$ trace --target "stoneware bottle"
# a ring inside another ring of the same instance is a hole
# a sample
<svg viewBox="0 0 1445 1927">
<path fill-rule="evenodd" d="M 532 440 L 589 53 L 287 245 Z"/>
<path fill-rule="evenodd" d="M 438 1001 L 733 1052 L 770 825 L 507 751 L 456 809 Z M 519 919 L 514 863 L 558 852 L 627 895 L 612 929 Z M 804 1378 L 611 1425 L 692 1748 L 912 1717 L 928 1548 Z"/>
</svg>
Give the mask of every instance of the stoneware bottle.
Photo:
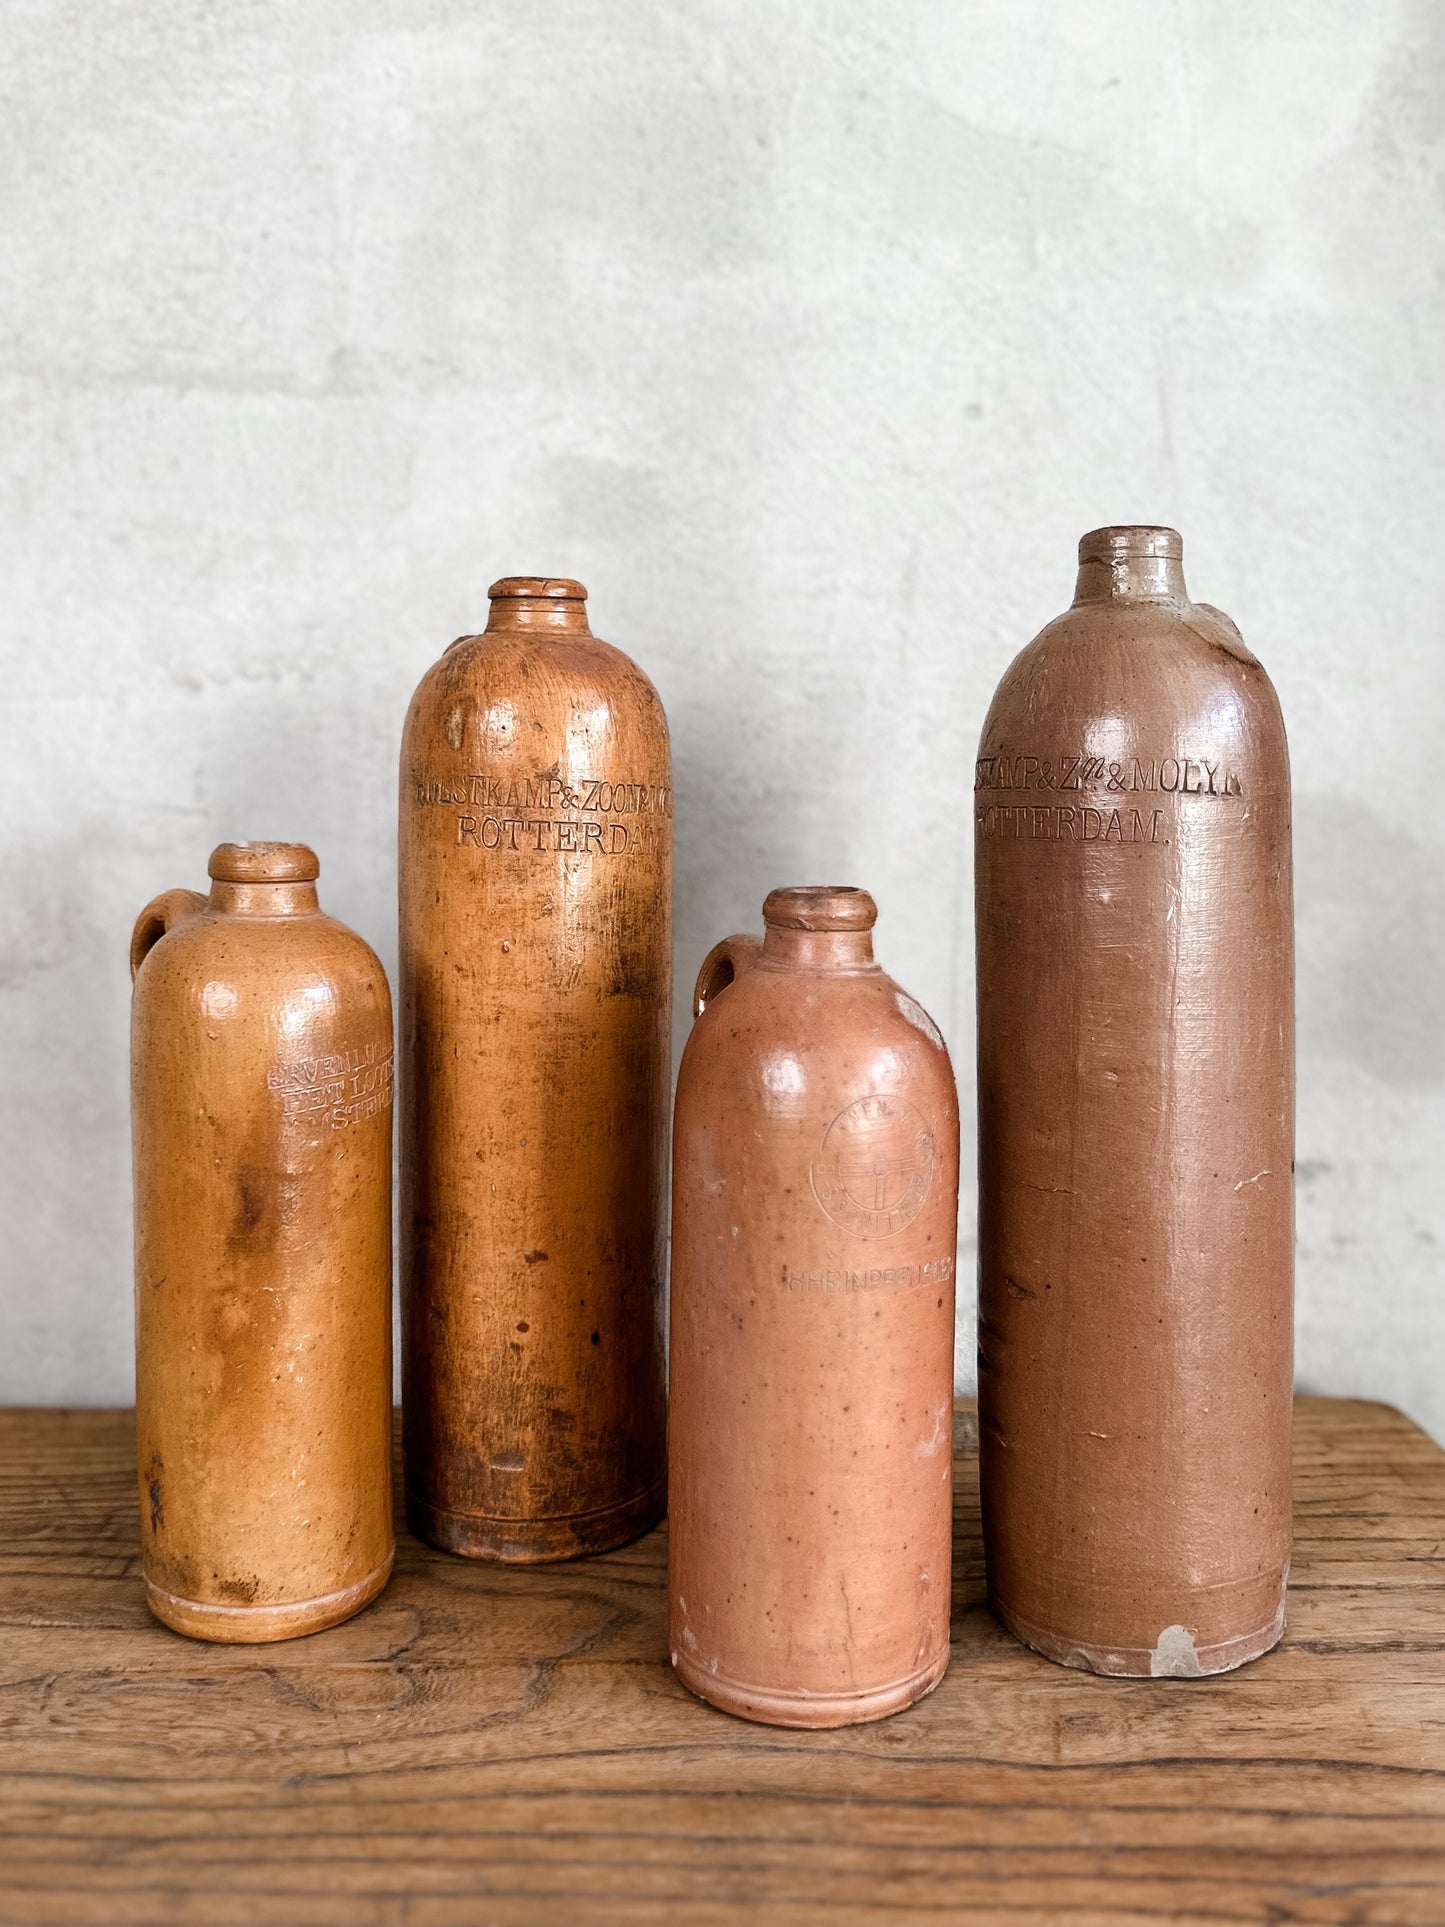
<svg viewBox="0 0 1445 1927">
<path fill-rule="evenodd" d="M 563 1558 L 617 1546 L 651 1526 L 665 1511 L 665 1409 L 662 1313 L 670 1046 L 672 795 L 667 723 L 654 686 L 629 658 L 590 633 L 582 584 L 563 579 L 509 578 L 493 585 L 487 631 L 455 642 L 421 681 L 406 722 L 401 761 L 400 890 L 404 1416 L 407 1510 L 415 1532 L 452 1552 L 521 1562 Z"/>
<path fill-rule="evenodd" d="M 689 1689 L 732 1714 L 787 1727 L 830 1727 L 885 1717 L 927 1693 L 945 1673 L 949 1654 L 954 1293 L 958 1157 L 958 1103 L 947 1051 L 933 1022 L 873 961 L 874 900 L 857 888 L 777 889 L 764 903 L 765 938 L 731 937 L 708 955 L 697 983 L 694 1026 L 680 1068 L 674 1132 L 670 1459 L 670 1645 L 673 1664 Z"/>
<path fill-rule="evenodd" d="M 260 1642 L 312 1632 L 351 1616 L 383 1588 L 395 1553 L 391 1499 L 391 1008 L 383 967 L 361 938 L 317 908 L 317 857 L 299 844 L 222 844 L 210 858 L 210 897 L 175 889 L 149 903 L 136 923 L 131 952 L 138 1459 L 144 1570 L 150 1609 L 175 1630 L 212 1641 Z"/>
<path fill-rule="evenodd" d="M 1187 597 L 1178 534 L 1162 527 L 1113 527 L 1083 537 L 1075 602 L 1016 658 L 1001 682 L 983 730 L 975 786 L 980 1164 L 980 1402 L 983 1511 L 990 1602 L 1011 1631 L 1052 1659 L 1109 1674 L 1193 1676 L 1232 1669 L 1273 1647 L 1283 1630 L 1290 1541 L 1293 1178 L 1293 987 L 1289 768 L 1279 706 L 1268 678 L 1228 617 Z"/>
</svg>

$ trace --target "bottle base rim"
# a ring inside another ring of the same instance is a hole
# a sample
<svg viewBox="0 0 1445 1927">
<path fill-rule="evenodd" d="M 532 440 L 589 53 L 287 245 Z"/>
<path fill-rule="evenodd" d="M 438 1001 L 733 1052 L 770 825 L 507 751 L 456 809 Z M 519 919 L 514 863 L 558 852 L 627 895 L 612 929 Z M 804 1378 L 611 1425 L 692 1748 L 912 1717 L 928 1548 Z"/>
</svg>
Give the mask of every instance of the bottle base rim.
<svg viewBox="0 0 1445 1927">
<path fill-rule="evenodd" d="M 219 1643 L 267 1643 L 306 1635 L 334 1626 L 355 1615 L 383 1590 L 395 1565 L 395 1545 L 384 1559 L 362 1579 L 345 1588 L 305 1600 L 267 1605 L 231 1605 L 191 1600 L 161 1587 L 147 1577 L 145 1581 L 147 1602 L 152 1615 L 169 1628 L 188 1637 Z"/>
<path fill-rule="evenodd" d="M 1282 1592 L 1278 1610 L 1266 1625 L 1209 1645 L 1196 1646 L 1182 1624 L 1164 1628 L 1154 1648 L 1124 1643 L 1104 1644 L 1074 1638 L 1064 1631 L 1042 1627 L 1023 1617 L 999 1599 L 990 1597 L 990 1608 L 1007 1632 L 1051 1662 L 1106 1677 L 1188 1679 L 1213 1677 L 1236 1669 L 1270 1652 L 1281 1640 L 1285 1626 L 1285 1600 Z"/>
<path fill-rule="evenodd" d="M 444 1507 L 410 1490 L 406 1492 L 407 1525 L 419 1539 L 457 1556 L 512 1564 L 550 1563 L 614 1550 L 649 1532 L 667 1513 L 667 1486 L 665 1476 L 640 1493 L 606 1507 L 577 1514 L 534 1519 L 501 1518 Z"/>
<path fill-rule="evenodd" d="M 904 1679 L 859 1693 L 825 1694 L 783 1691 L 744 1683 L 700 1668 L 680 1654 L 672 1655 L 673 1667 L 686 1689 L 724 1713 L 756 1723 L 803 1729 L 829 1729 L 881 1720 L 906 1709 L 931 1692 L 942 1680 L 950 1664 L 951 1650 L 946 1644 L 941 1653 L 918 1671 Z"/>
</svg>

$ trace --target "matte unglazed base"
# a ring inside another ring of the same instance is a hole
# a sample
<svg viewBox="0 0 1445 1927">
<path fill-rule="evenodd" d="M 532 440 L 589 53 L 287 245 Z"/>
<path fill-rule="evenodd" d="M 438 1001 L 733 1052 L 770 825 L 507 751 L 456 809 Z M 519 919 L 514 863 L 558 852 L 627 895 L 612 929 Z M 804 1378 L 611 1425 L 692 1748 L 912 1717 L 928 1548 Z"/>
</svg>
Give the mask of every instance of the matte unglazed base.
<svg viewBox="0 0 1445 1927">
<path fill-rule="evenodd" d="M 511 1563 L 542 1563 L 609 1551 L 638 1538 L 661 1520 L 667 1509 L 666 1479 L 619 1504 L 591 1512 L 546 1519 L 504 1519 L 446 1509 L 408 1491 L 406 1498 L 408 1525 L 414 1534 L 437 1547 L 460 1556 Z"/>
<path fill-rule="evenodd" d="M 1029 1623 L 996 1599 L 990 1599 L 991 1610 L 1011 1634 L 1052 1662 L 1106 1676 L 1137 1678 L 1202 1678 L 1231 1671 L 1269 1652 L 1281 1639 L 1286 1619 L 1283 1594 L 1277 1613 L 1266 1626 L 1213 1645 L 1196 1647 L 1184 1625 L 1172 1625 L 1162 1630 L 1155 1648 L 1124 1645 L 1102 1646 L 1075 1641 L 1062 1634 Z"/>
<path fill-rule="evenodd" d="M 827 1729 L 882 1719 L 905 1709 L 932 1691 L 944 1677 L 951 1655 L 947 1647 L 929 1666 L 901 1681 L 863 1693 L 826 1695 L 781 1691 L 740 1683 L 698 1667 L 678 1653 L 673 1655 L 673 1665 L 685 1687 L 721 1711 L 758 1723 L 804 1729 Z"/>
<path fill-rule="evenodd" d="M 318 1632 L 350 1618 L 373 1600 L 384 1587 L 394 1566 L 394 1548 L 384 1561 L 353 1586 L 303 1601 L 264 1606 L 209 1604 L 180 1597 L 146 1580 L 147 1603 L 154 1616 L 168 1627 L 187 1636 L 219 1643 L 267 1643 Z"/>
</svg>

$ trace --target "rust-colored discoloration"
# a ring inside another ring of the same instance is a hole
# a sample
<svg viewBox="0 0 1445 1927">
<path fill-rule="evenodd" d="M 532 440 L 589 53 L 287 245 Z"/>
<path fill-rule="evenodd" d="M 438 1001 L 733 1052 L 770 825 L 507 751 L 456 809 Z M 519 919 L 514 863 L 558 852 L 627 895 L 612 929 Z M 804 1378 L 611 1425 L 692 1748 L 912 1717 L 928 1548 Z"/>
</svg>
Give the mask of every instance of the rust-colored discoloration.
<svg viewBox="0 0 1445 1927">
<path fill-rule="evenodd" d="M 164 1526 L 163 1463 L 159 1455 L 152 1452 L 146 1476 L 146 1486 L 152 1534 L 158 1534 Z"/>
<path fill-rule="evenodd" d="M 1022 652 L 1003 678 L 983 730 L 975 786 L 980 1148 L 980 1454 L 990 1599 L 1007 1626 L 1051 1658 L 1111 1674 L 1199 1677 L 1252 1659 L 1280 1638 L 1289 1553 L 1292 1312 L 1293 998 L 1289 771 L 1284 729 L 1271 683 L 1226 617 L 1188 600 L 1174 531 L 1119 527 L 1083 538 L 1075 604 Z"/>
<path fill-rule="evenodd" d="M 672 805 L 667 726 L 655 690 L 633 662 L 590 634 L 581 585 L 560 579 L 513 578 L 495 586 L 487 631 L 453 646 L 421 682 L 408 715 L 401 762 L 400 909 L 405 1462 L 409 1517 L 415 1531 L 454 1552 L 513 1560 L 560 1558 L 621 1543 L 647 1528 L 664 1510 L 664 1388 L 661 1338 L 670 1018 Z"/>
<path fill-rule="evenodd" d="M 215 1588 L 224 1600 L 235 1604 L 250 1605 L 257 1599 L 260 1590 L 259 1576 L 253 1575 L 235 1578 L 228 1578 L 215 1574 L 214 1578 Z"/>
<path fill-rule="evenodd" d="M 268 1173 L 242 1168 L 235 1173 L 237 1200 L 235 1227 L 232 1236 L 235 1243 L 244 1244 L 251 1238 L 261 1224 L 265 1213 Z"/>
<path fill-rule="evenodd" d="M 355 1611 L 384 1584 L 393 1552 L 390 1494 L 390 1002 L 380 963 L 360 938 L 318 910 L 313 853 L 293 845 L 224 845 L 212 856 L 210 898 L 170 891 L 141 914 L 133 948 L 132 1074 L 136 1225 L 137 1427 L 144 1570 L 152 1610 L 175 1629 L 206 1638 L 257 1642 L 315 1630 Z"/>
<path fill-rule="evenodd" d="M 764 907 L 766 939 L 730 938 L 703 961 L 694 998 L 700 1014 L 681 1062 L 675 1123 L 670 1428 L 670 1642 L 674 1666 L 691 1690 L 735 1715 L 791 1727 L 827 1727 L 882 1717 L 918 1699 L 942 1678 L 949 1654 L 952 1377 L 959 1115 L 952 1069 L 936 1027 L 872 960 L 873 899 L 860 890 L 775 890 Z"/>
</svg>

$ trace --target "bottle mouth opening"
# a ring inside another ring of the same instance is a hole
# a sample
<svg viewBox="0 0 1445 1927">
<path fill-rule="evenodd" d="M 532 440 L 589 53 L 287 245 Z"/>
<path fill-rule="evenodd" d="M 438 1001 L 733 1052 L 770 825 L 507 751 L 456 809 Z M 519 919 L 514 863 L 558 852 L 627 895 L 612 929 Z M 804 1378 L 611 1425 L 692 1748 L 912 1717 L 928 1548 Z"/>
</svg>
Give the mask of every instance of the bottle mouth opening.
<svg viewBox="0 0 1445 1927">
<path fill-rule="evenodd" d="M 489 600 L 549 599 L 583 601 L 587 600 L 587 589 L 578 580 L 567 578 L 507 577 L 494 582 L 488 590 Z"/>
<path fill-rule="evenodd" d="M 213 852 L 208 863 L 208 874 L 214 880 L 239 883 L 286 883 L 314 881 L 319 875 L 318 857 L 307 845 L 260 841 L 221 844 Z"/>
<path fill-rule="evenodd" d="M 868 891 L 853 886 L 796 886 L 777 889 L 770 893 L 763 906 L 764 921 L 769 927 L 813 932 L 872 930 L 878 910 Z"/>
<path fill-rule="evenodd" d="M 1079 561 L 1101 560 L 1105 562 L 1122 556 L 1182 560 L 1182 538 L 1174 529 L 1160 525 L 1113 525 L 1091 531 L 1080 539 L 1078 547 Z"/>
</svg>

